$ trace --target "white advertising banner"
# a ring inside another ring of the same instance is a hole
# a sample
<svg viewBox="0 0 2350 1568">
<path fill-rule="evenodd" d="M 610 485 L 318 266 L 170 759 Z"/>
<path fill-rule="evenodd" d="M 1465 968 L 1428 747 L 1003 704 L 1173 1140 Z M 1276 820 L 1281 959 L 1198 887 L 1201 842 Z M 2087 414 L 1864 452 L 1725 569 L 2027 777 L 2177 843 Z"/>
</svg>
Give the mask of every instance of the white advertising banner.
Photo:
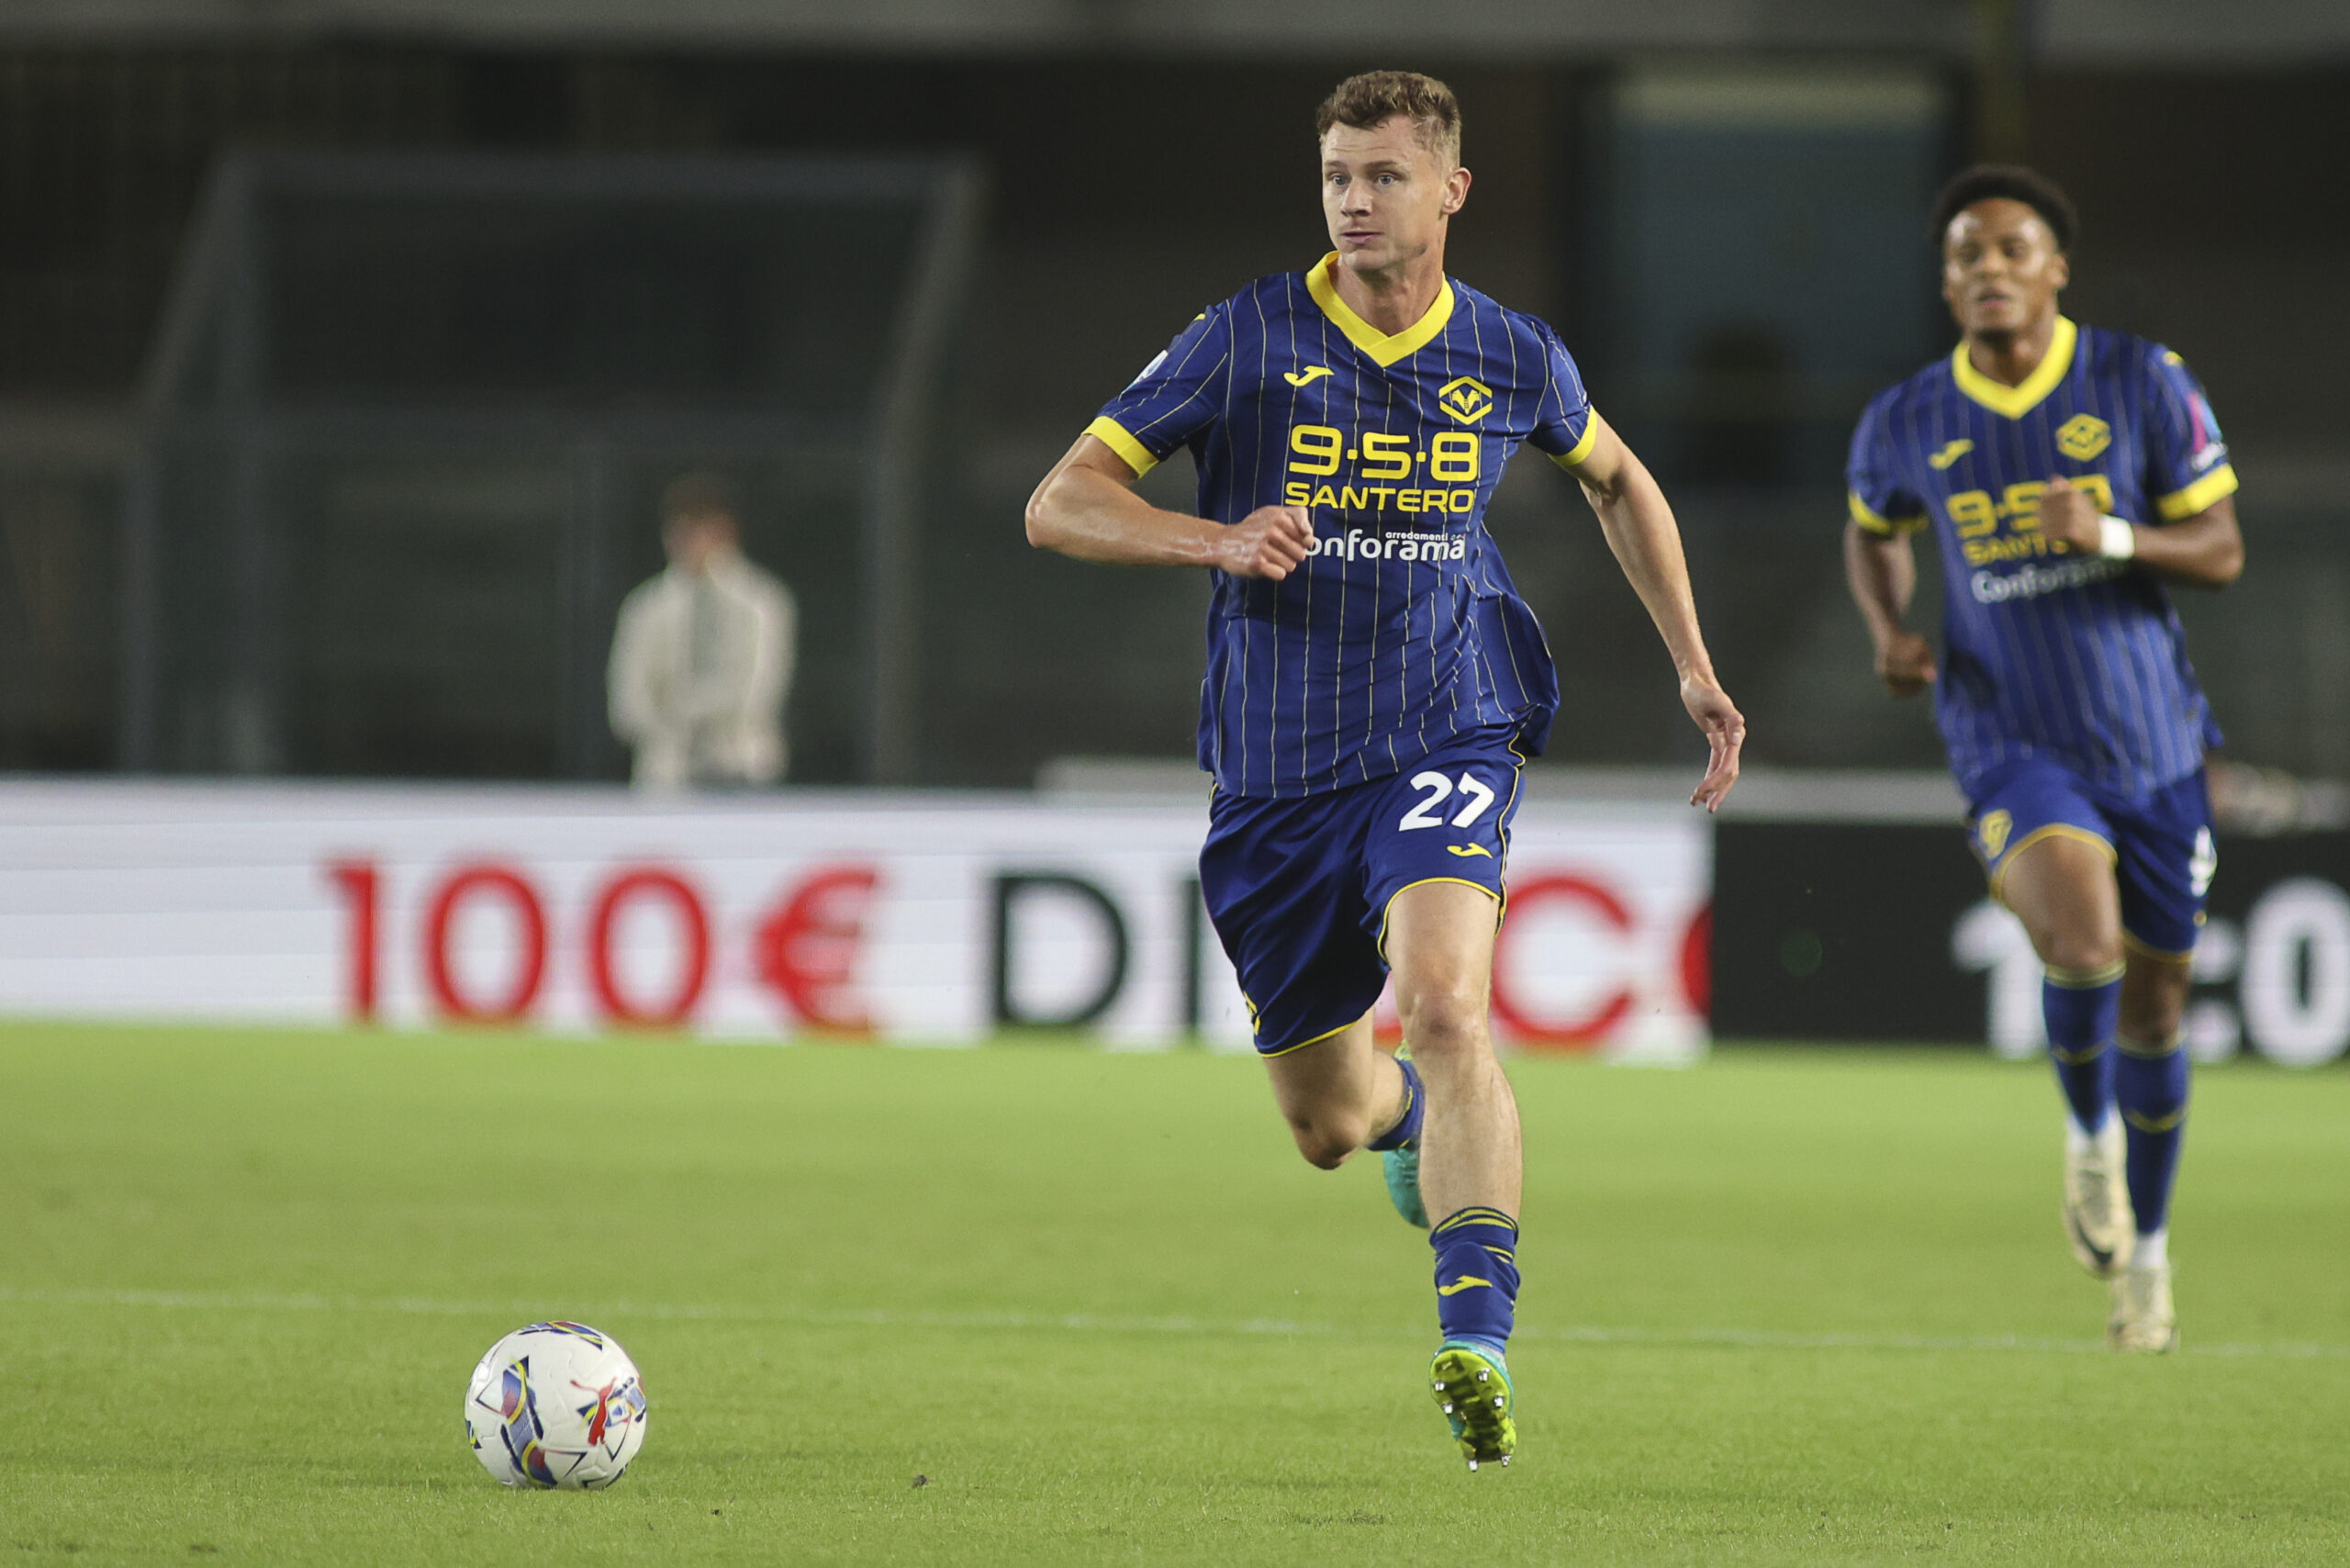
<svg viewBox="0 0 2350 1568">
<path fill-rule="evenodd" d="M 605 790 L 59 782 L 0 782 L 0 1014 L 22 1017 L 387 1025 L 496 1024 L 569 1031 L 666 1027 L 722 1038 L 843 1035 L 951 1045 L 1020 1027 L 1082 1028 L 1118 1047 L 1151 1048 L 1193 1036 L 1245 1049 L 1248 1025 L 1233 976 L 1199 906 L 1195 863 L 1207 810 L 1191 806 L 1073 804 L 1045 797 L 820 791 L 652 801 Z M 1528 803 L 1511 836 L 1510 909 L 1495 966 L 1496 1028 L 1518 1047 L 1672 1058 L 1703 1047 L 1711 836 L 1694 812 L 1638 806 L 1562 807 Z"/>
</svg>

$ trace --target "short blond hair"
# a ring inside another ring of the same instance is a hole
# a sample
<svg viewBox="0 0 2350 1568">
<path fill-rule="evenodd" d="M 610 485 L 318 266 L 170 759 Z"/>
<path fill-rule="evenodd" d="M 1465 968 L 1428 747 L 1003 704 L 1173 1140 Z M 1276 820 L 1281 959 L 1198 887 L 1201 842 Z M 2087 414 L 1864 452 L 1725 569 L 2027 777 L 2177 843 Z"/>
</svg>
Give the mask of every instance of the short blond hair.
<svg viewBox="0 0 2350 1568">
<path fill-rule="evenodd" d="M 1455 95 L 1444 82 L 1416 72 L 1377 71 L 1357 74 L 1340 83 L 1317 108 L 1315 122 L 1317 142 L 1337 123 L 1369 130 L 1399 115 L 1411 118 L 1421 142 L 1447 170 L 1459 164 L 1462 119 Z"/>
</svg>

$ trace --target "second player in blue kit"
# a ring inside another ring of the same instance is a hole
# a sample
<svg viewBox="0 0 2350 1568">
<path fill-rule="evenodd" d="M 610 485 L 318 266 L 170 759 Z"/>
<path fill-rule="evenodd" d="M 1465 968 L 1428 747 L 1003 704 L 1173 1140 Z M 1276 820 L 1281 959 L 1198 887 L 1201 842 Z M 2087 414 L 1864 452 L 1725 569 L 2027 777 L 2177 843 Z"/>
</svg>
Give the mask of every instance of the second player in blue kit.
<svg viewBox="0 0 2350 1568">
<path fill-rule="evenodd" d="M 1993 893 L 2020 918 L 2045 969 L 2043 1004 L 2050 1054 L 2067 1107 L 2062 1213 L 2071 1248 L 2088 1271 L 2111 1282 L 2110 1340 L 2118 1350 L 2161 1352 L 2177 1345 L 2167 1216 L 2188 1104 L 2188 1068 L 2179 1032 L 2203 902 L 2216 866 L 2203 758 L 2220 740 L 2165 582 L 2223 587 L 2244 565 L 2230 455 L 2204 391 L 2176 352 L 2131 335 L 2076 324 L 2056 310 L 2076 220 L 2062 192 L 2029 169 L 1986 165 L 1962 174 L 1943 193 L 1936 217 L 1946 299 L 1964 338 L 1950 356 L 1874 398 L 1854 431 L 1849 471 L 1848 578 L 1875 640 L 1878 673 L 1896 696 L 1934 686 L 1936 716 Z M 1908 537 L 1930 529 L 1943 566 L 1942 656 L 1903 623 L 1915 577 Z"/>
<path fill-rule="evenodd" d="M 1717 807 L 1736 779 L 1744 723 L 1716 679 L 1698 628 L 1675 523 L 1656 483 L 1589 404 L 1574 364 L 1551 329 L 1444 274 L 1444 239 L 1472 185 L 1459 160 L 1460 114 L 1449 88 L 1416 73 L 1376 72 L 1342 83 L 1317 113 L 1323 205 L 1334 252 L 1303 271 L 1263 277 L 1200 313 L 1089 428 L 1035 492 L 1026 513 L 1031 543 L 1100 564 L 1207 567 L 1213 586 L 1197 755 L 1215 783 L 1201 881 L 1213 922 L 1239 977 L 1279 1106 L 1304 1159 L 1333 1169 L 1364 1148 L 1382 1152 L 1394 1206 L 1429 1234 L 1439 1337 L 1430 1383 L 1470 1467 L 1513 1457 L 1516 1434 L 1505 1347 L 1515 1321 L 1522 1170 L 1516 1105 L 1494 1052 L 1486 1004 L 1520 765 L 1547 744 L 1561 697 L 1549 646 L 1483 525 L 1486 507 L 1513 453 L 1530 445 L 1574 476 L 1673 657 L 1684 705 L 1708 739 L 1708 766 L 1692 803 Z M 1197 514 L 1161 510 L 1134 492 L 1140 476 L 1182 447 L 1198 473 Z M 1391 975 L 1406 1047 L 1377 1049 L 1369 1014 Z"/>
</svg>

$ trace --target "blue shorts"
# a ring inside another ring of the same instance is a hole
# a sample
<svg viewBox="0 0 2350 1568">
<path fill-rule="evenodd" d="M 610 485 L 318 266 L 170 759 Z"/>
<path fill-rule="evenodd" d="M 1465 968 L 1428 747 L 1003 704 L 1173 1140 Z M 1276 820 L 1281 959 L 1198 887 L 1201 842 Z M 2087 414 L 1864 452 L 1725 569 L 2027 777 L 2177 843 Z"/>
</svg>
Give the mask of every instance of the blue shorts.
<svg viewBox="0 0 2350 1568">
<path fill-rule="evenodd" d="M 2123 797 L 2090 785 L 2060 763 L 2027 758 L 1993 770 L 1980 780 L 1970 815 L 1970 843 L 1988 875 L 1993 894 L 2003 899 L 2003 877 L 2020 849 L 2047 836 L 2068 835 L 2096 844 L 2114 864 L 2126 943 L 2159 957 L 2184 958 L 2195 947 L 2210 882 L 2217 866 L 2205 773 L 2199 769 L 2143 797 Z"/>
<path fill-rule="evenodd" d="M 1216 794 L 1200 863 L 1203 901 L 1250 1009 L 1258 1051 L 1270 1057 L 1327 1037 L 1360 1019 L 1375 1004 L 1389 972 L 1382 947 L 1388 911 L 1393 898 L 1409 886 L 1436 881 L 1466 882 L 1494 894 L 1499 917 L 1509 823 L 1516 807 L 1521 757 L 1511 729 L 1487 729 L 1462 735 L 1403 773 L 1299 800 Z"/>
</svg>

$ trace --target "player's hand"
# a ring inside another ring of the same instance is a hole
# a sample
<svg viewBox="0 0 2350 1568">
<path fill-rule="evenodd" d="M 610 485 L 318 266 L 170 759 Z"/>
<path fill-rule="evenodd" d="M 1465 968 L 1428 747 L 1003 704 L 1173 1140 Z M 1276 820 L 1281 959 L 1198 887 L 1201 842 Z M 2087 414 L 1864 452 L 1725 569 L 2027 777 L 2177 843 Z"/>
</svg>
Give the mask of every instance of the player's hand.
<svg viewBox="0 0 2350 1568">
<path fill-rule="evenodd" d="M 1281 581 L 1310 554 L 1315 535 L 1306 509 L 1295 506 L 1264 506 L 1248 514 L 1238 523 L 1219 531 L 1216 566 L 1231 575 Z"/>
<path fill-rule="evenodd" d="M 1693 676 L 1683 678 L 1681 697 L 1688 712 L 1707 736 L 1709 748 L 1708 768 L 1691 798 L 1691 804 L 1703 806 L 1710 812 L 1718 810 L 1739 777 L 1740 754 L 1745 734 L 1745 721 L 1726 693 L 1710 678 Z"/>
<path fill-rule="evenodd" d="M 1923 635 L 1908 632 L 1895 633 L 1877 651 L 1875 665 L 1877 677 L 1894 697 L 1900 698 L 1915 695 L 1937 678 L 1938 667 L 1931 644 Z"/>
<path fill-rule="evenodd" d="M 2102 543 L 2102 513 L 2087 493 L 2060 476 L 2051 479 L 2040 499 L 2039 516 L 2041 532 L 2053 544 L 2061 543 L 2075 554 L 2098 554 Z"/>
</svg>

